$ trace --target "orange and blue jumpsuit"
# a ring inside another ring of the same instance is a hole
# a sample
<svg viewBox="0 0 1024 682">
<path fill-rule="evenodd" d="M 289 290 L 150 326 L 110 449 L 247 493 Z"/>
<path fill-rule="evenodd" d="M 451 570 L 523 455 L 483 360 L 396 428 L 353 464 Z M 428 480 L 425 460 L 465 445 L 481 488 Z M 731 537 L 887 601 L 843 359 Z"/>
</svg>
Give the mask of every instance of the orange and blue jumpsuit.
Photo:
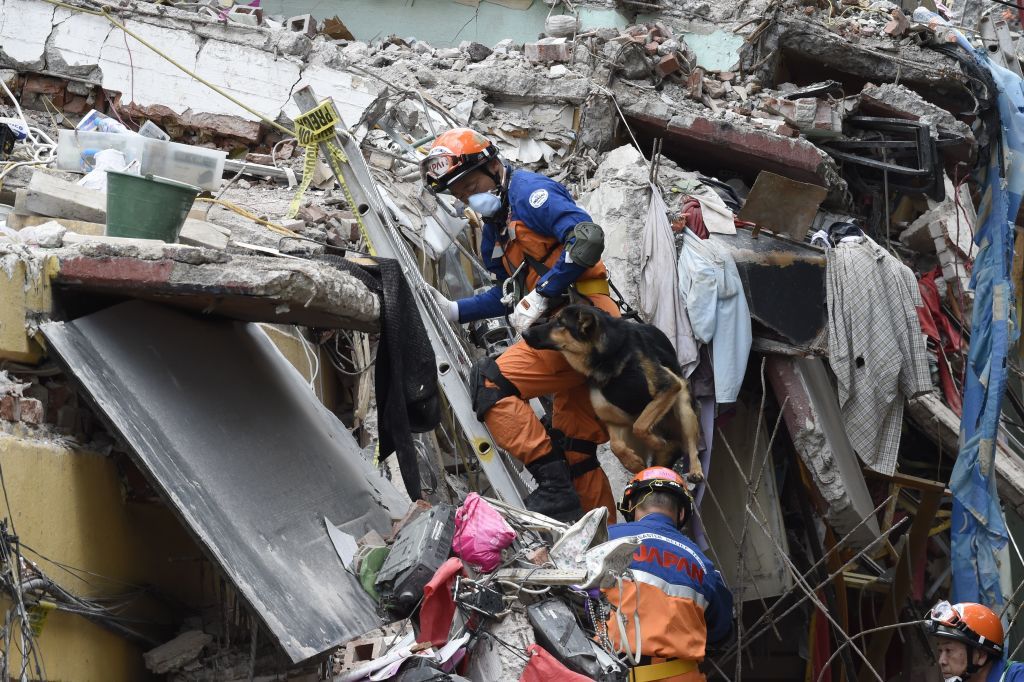
<svg viewBox="0 0 1024 682">
<path fill-rule="evenodd" d="M 543 265 L 543 274 L 526 262 L 523 295 L 537 288 L 541 294 L 555 299 L 564 295 L 571 284 L 595 306 L 617 317 L 619 310 L 608 294 L 607 271 L 602 261 L 589 268 L 567 261 L 565 249 L 577 224 L 592 220 L 576 203 L 563 185 L 545 176 L 527 171 L 507 169 L 511 174 L 508 191 L 508 217 L 503 223 L 485 222 L 480 246 L 487 268 L 496 276 L 495 285 L 487 291 L 458 301 L 460 324 L 507 314 L 501 285 L 523 265 L 527 255 Z M 501 374 L 519 393 L 498 399 L 482 416 L 497 444 L 527 465 L 553 452 L 550 436 L 528 403 L 531 398 L 553 395 L 552 427 L 567 437 L 565 452 L 584 511 L 605 505 L 614 519 L 615 505 L 608 481 L 589 445 L 607 442 L 608 433 L 593 411 L 584 377 L 571 368 L 560 352 L 534 349 L 519 340 L 496 359 Z"/>
<path fill-rule="evenodd" d="M 672 682 L 705 682 L 705 677 L 696 666 L 704 659 L 706 644 L 720 644 L 729 638 L 732 628 L 733 597 L 719 573 L 694 542 L 677 529 L 673 521 L 665 514 L 651 513 L 637 521 L 609 526 L 610 539 L 637 535 L 643 544 L 635 551 L 631 567 L 632 579 L 628 573 L 621 583 L 605 592 L 614 609 L 608 624 L 609 637 L 616 647 L 623 650 L 618 619 L 624 624 L 629 646 L 635 655 L 636 633 L 634 613 L 640 623 L 640 665 L 660 664 L 669 661 L 682 661 L 689 671 L 663 678 Z"/>
</svg>

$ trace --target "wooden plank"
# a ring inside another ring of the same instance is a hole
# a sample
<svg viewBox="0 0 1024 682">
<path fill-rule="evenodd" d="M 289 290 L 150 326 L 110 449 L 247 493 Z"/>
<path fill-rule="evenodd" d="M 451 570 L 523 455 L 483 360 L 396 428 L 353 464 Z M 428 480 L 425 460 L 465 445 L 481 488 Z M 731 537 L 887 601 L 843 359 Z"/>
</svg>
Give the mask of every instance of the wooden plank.
<svg viewBox="0 0 1024 682">
<path fill-rule="evenodd" d="M 889 597 L 884 603 L 876 625 L 882 626 L 895 624 L 898 620 L 900 612 L 910 596 L 914 562 L 927 560 L 926 547 L 932 525 L 942 497 L 943 492 L 932 489 L 922 493 L 922 498 L 906 539 L 903 543 L 895 570 L 892 587 Z M 886 653 L 889 647 L 894 631 L 890 629 L 872 634 L 868 646 L 867 657 L 875 669 L 882 673 Z M 865 665 L 860 672 L 859 682 L 872 682 L 874 677 Z"/>
</svg>

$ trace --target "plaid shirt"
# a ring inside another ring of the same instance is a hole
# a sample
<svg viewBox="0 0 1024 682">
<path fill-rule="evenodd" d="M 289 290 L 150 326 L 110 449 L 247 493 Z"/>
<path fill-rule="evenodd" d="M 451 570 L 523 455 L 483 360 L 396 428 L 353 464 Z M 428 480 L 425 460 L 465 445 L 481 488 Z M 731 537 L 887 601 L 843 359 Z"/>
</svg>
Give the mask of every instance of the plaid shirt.
<svg viewBox="0 0 1024 682">
<path fill-rule="evenodd" d="M 922 303 L 916 279 L 910 269 L 868 237 L 860 241 L 843 243 L 827 251 L 827 293 L 830 363 L 838 381 L 838 396 L 846 430 L 851 443 L 866 466 L 888 476 L 895 473 L 905 399 L 932 391 L 925 337 L 921 329 L 916 310 Z"/>
</svg>

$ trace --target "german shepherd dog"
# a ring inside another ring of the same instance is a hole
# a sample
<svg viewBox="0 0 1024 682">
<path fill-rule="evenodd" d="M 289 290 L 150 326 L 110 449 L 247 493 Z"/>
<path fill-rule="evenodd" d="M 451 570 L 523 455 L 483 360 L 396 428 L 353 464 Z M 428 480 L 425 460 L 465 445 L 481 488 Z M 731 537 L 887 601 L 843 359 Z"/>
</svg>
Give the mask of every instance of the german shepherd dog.
<svg viewBox="0 0 1024 682">
<path fill-rule="evenodd" d="M 523 333 L 523 339 L 532 348 L 560 351 L 573 368 L 587 377 L 591 400 L 596 413 L 609 430 L 611 449 L 626 469 L 636 474 L 646 466 L 646 455 L 651 457 L 654 465 L 670 467 L 683 455 L 684 440 L 689 462 L 688 481 L 695 483 L 703 480 L 703 472 L 697 455 L 698 419 L 691 406 L 690 395 L 673 347 L 666 335 L 656 326 L 614 318 L 598 308 L 585 305 L 569 305 L 557 312 L 548 322 L 531 327 Z"/>
</svg>

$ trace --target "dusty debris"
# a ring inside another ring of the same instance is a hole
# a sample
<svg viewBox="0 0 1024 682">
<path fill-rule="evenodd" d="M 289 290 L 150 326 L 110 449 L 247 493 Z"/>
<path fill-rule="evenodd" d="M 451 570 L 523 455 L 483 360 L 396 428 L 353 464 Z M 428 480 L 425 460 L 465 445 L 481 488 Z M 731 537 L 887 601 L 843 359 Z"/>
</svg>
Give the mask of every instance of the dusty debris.
<svg viewBox="0 0 1024 682">
<path fill-rule="evenodd" d="M 214 637 L 207 633 L 193 630 L 181 634 L 162 645 L 145 653 L 144 657 L 147 669 L 156 674 L 164 674 L 178 670 L 196 659 L 209 644 L 213 641 Z"/>
</svg>

